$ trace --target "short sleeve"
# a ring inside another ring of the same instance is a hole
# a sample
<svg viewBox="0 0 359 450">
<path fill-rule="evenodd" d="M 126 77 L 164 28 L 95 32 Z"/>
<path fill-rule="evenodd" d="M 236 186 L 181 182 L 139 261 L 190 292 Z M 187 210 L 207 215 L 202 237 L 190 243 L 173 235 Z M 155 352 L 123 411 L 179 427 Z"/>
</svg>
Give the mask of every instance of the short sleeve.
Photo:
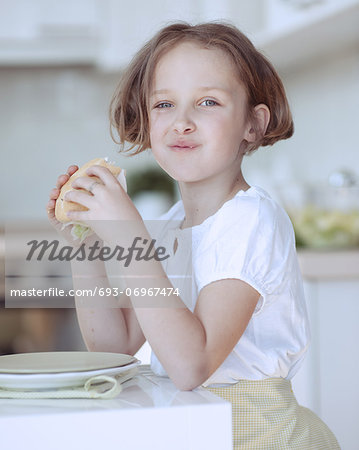
<svg viewBox="0 0 359 450">
<path fill-rule="evenodd" d="M 247 283 L 257 290 L 263 298 L 271 294 L 279 294 L 285 287 L 286 281 L 290 279 L 290 268 L 295 256 L 295 244 L 293 228 L 289 218 L 283 209 L 274 200 L 257 192 L 255 194 L 239 196 L 233 199 L 221 209 L 210 225 L 196 253 L 194 260 L 194 271 L 198 294 L 202 288 L 210 283 L 223 279 L 239 279 Z"/>
</svg>

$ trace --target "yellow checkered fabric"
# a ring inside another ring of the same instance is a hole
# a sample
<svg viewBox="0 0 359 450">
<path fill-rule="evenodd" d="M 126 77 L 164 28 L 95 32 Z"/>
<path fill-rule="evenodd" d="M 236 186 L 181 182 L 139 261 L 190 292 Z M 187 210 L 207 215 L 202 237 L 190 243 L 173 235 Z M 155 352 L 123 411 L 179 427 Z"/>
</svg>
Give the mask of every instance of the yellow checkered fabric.
<svg viewBox="0 0 359 450">
<path fill-rule="evenodd" d="M 290 380 L 279 378 L 269 378 L 262 380 L 255 381 L 249 380 L 241 380 L 236 384 L 223 387 L 207 387 L 206 389 L 232 403 L 233 450 L 253 449 L 255 450 L 288 449 L 315 450 L 328 450 L 341 449 L 334 435 L 322 420 L 309 409 L 299 405 L 293 393 Z"/>
</svg>

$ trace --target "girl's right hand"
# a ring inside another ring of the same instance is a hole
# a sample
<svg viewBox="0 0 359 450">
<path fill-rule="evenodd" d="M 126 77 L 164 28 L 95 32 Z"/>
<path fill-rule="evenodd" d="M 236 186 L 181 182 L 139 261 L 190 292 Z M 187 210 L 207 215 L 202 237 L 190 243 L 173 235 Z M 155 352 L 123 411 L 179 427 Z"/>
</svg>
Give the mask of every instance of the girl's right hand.
<svg viewBox="0 0 359 450">
<path fill-rule="evenodd" d="M 48 218 L 52 226 L 56 229 L 58 233 L 62 236 L 72 245 L 79 245 L 79 240 L 75 241 L 71 233 L 72 224 L 63 228 L 63 224 L 56 219 L 55 214 L 55 209 L 56 201 L 60 194 L 61 188 L 78 169 L 78 165 L 71 165 L 68 169 L 66 174 L 62 174 L 58 177 L 56 187 L 50 191 L 49 200 L 46 206 Z"/>
</svg>

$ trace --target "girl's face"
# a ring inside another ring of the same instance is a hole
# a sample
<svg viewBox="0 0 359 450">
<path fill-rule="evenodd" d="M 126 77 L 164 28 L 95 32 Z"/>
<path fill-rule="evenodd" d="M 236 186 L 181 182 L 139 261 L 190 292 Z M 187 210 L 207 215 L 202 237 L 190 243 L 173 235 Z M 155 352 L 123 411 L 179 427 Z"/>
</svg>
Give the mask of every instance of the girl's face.
<svg viewBox="0 0 359 450">
<path fill-rule="evenodd" d="M 183 42 L 164 55 L 157 64 L 150 100 L 150 136 L 152 152 L 160 166 L 171 176 L 178 181 L 187 182 L 195 182 L 220 176 L 225 176 L 240 169 L 242 154 L 239 150 L 242 140 L 250 138 L 250 124 L 246 122 L 247 98 L 244 87 L 238 80 L 230 57 L 220 49 L 206 49 L 193 42 Z"/>
</svg>

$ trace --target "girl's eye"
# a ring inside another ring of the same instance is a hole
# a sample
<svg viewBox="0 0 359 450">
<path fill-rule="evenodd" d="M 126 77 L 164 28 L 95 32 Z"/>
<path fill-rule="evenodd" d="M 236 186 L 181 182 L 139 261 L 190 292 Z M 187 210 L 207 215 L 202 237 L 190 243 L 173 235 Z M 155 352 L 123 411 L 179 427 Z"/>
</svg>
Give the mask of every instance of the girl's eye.
<svg viewBox="0 0 359 450">
<path fill-rule="evenodd" d="M 155 106 L 155 108 L 164 109 L 162 108 L 167 108 L 172 106 L 171 104 L 167 102 L 162 102 L 164 103 L 161 103 Z"/>
<path fill-rule="evenodd" d="M 206 106 L 215 106 L 219 104 L 215 101 L 211 99 L 207 99 L 205 100 L 201 103 L 206 103 L 205 107 Z"/>
</svg>

